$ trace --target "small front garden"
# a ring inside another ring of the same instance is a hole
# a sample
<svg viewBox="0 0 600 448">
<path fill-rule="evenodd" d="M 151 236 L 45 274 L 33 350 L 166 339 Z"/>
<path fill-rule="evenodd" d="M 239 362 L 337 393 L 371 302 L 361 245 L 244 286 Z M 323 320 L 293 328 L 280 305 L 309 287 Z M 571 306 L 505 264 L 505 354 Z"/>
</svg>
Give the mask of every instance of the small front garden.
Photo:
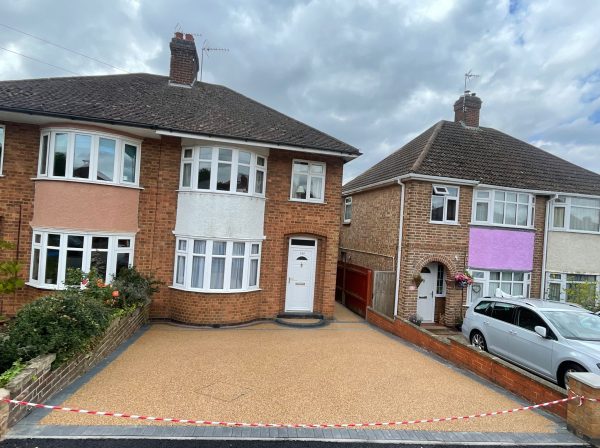
<svg viewBox="0 0 600 448">
<path fill-rule="evenodd" d="M 148 303 L 157 289 L 159 282 L 152 277 L 141 274 L 132 267 L 121 270 L 111 284 L 106 284 L 95 270 L 85 273 L 78 269 L 68 269 L 65 289 L 51 293 L 24 306 L 0 333 L 0 389 L 25 368 L 27 362 L 41 355 L 53 354 L 57 357 L 53 364 L 54 368 L 77 355 L 86 351 L 93 347 L 95 342 L 102 336 L 113 320 L 129 314 Z"/>
</svg>

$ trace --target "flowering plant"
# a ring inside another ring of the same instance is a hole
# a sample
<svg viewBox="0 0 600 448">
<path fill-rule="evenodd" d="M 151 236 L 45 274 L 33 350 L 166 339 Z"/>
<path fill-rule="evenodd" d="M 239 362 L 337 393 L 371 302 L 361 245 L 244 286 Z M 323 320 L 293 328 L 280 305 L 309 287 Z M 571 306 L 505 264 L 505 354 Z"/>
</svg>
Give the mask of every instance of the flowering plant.
<svg viewBox="0 0 600 448">
<path fill-rule="evenodd" d="M 457 285 L 461 287 L 464 287 L 472 284 L 473 283 L 473 279 L 471 275 L 466 271 L 463 272 L 455 274 L 454 279 Z"/>
</svg>

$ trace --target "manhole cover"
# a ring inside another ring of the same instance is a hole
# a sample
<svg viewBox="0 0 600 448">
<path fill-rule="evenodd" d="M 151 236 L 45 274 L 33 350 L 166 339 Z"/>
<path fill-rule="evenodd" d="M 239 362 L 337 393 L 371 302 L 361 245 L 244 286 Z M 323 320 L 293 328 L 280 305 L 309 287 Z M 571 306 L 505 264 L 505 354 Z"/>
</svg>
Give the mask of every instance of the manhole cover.
<svg viewBox="0 0 600 448">
<path fill-rule="evenodd" d="M 251 389 L 245 388 L 235 385 L 222 382 L 217 382 L 200 390 L 202 394 L 222 401 L 230 402 L 235 400 L 239 398 L 252 392 Z"/>
</svg>

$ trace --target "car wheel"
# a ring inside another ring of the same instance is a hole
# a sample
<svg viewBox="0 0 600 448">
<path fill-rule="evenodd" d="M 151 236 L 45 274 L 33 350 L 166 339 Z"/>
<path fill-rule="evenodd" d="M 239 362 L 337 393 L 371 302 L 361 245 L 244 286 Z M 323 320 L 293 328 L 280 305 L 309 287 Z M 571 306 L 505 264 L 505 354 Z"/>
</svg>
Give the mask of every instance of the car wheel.
<svg viewBox="0 0 600 448">
<path fill-rule="evenodd" d="M 561 387 L 565 388 L 568 382 L 568 374 L 574 372 L 588 372 L 585 368 L 580 365 L 576 363 L 569 363 L 562 365 L 560 370 L 557 376 L 558 383 Z"/>
<path fill-rule="evenodd" d="M 471 335 L 470 341 L 472 345 L 482 351 L 487 351 L 487 345 L 484 337 L 482 333 L 478 331 L 474 331 Z"/>
</svg>

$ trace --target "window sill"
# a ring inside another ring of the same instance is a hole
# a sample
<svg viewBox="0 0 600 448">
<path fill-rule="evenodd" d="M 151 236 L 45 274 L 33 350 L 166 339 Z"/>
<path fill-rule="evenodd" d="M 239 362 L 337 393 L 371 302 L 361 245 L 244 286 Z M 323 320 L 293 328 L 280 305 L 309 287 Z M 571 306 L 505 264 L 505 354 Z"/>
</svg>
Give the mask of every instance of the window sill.
<svg viewBox="0 0 600 448">
<path fill-rule="evenodd" d="M 347 220 L 349 221 L 343 221 L 342 224 L 345 225 L 349 225 L 351 224 L 351 220 Z"/>
<path fill-rule="evenodd" d="M 600 236 L 600 232 L 593 231 L 577 230 L 566 229 L 554 228 L 549 228 L 548 230 L 552 232 L 570 233 L 583 234 L 595 235 Z"/>
<path fill-rule="evenodd" d="M 470 221 L 469 226 L 480 227 L 490 227 L 497 228 L 510 229 L 524 231 L 536 231 L 536 228 L 527 226 L 528 227 L 521 226 L 517 226 L 501 224 L 485 223 L 471 222 Z"/>
<path fill-rule="evenodd" d="M 323 205 L 328 203 L 325 201 L 313 201 L 309 200 L 295 199 L 291 198 L 287 200 L 289 201 L 287 202 L 294 202 L 310 204 L 315 204 L 319 205 L 319 204 Z"/>
<path fill-rule="evenodd" d="M 244 193 L 227 191 L 202 190 L 180 189 L 182 188 L 176 190 L 177 193 L 182 193 L 205 194 L 228 195 L 235 196 L 253 198 L 265 200 L 267 198 L 263 195 L 260 195 Z"/>
<path fill-rule="evenodd" d="M 449 222 L 437 221 L 431 221 L 430 219 L 429 224 L 442 225 L 460 226 L 460 224 L 458 223 Z"/>
<path fill-rule="evenodd" d="M 245 290 L 244 289 L 236 290 L 204 290 L 190 289 L 180 286 L 174 285 L 170 285 L 169 288 L 186 292 L 201 294 L 234 294 L 247 293 L 251 293 L 259 291 L 262 291 L 262 288 L 249 289 Z"/>
<path fill-rule="evenodd" d="M 38 289 L 52 291 L 64 290 L 64 287 L 63 287 L 56 285 L 39 284 L 28 281 L 29 282 L 25 282 L 25 285 Z"/>
<path fill-rule="evenodd" d="M 64 182 L 79 183 L 99 185 L 106 186 L 127 188 L 140 190 L 144 190 L 144 188 L 136 185 L 125 184 L 105 182 L 89 180 L 81 179 L 73 179 L 54 177 L 35 177 L 30 180 L 37 181 L 55 181 Z"/>
</svg>

